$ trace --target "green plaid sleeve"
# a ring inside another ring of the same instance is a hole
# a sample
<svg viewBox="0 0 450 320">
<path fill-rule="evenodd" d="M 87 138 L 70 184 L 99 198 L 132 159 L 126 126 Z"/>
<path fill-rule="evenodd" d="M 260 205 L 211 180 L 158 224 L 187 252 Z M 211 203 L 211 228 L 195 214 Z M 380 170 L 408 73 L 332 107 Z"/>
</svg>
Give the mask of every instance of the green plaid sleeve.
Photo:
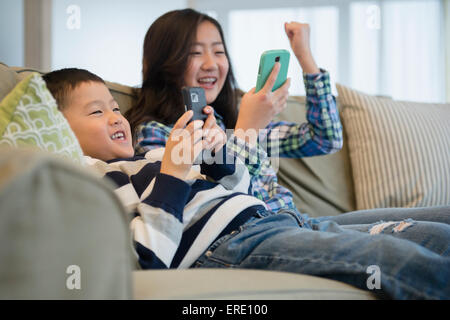
<svg viewBox="0 0 450 320">
<path fill-rule="evenodd" d="M 302 124 L 285 121 L 273 122 L 267 127 L 267 132 L 265 136 L 267 147 L 266 149 L 269 156 L 275 156 L 297 158 L 333 153 L 341 149 L 343 141 L 342 127 L 336 104 L 335 99 L 331 92 L 329 73 L 322 69 L 320 74 L 304 74 L 304 82 L 307 95 L 306 99 L 307 103 L 307 122 Z"/>
<path fill-rule="evenodd" d="M 267 159 L 267 153 L 262 149 L 258 146 L 251 146 L 247 143 L 241 139 L 232 134 L 229 138 L 226 145 L 228 153 L 240 159 L 248 168 L 249 172 L 252 176 L 256 176 L 260 173 L 261 169 L 261 165 L 264 160 Z"/>
</svg>

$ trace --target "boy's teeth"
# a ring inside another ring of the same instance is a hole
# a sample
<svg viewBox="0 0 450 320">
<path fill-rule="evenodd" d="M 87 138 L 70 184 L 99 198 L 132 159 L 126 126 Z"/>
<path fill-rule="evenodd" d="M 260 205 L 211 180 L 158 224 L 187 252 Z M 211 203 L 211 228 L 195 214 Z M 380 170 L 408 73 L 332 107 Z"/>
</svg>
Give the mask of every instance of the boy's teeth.
<svg viewBox="0 0 450 320">
<path fill-rule="evenodd" d="M 110 137 L 113 139 L 124 138 L 124 134 L 121 132 L 119 132 L 114 134 Z"/>
</svg>

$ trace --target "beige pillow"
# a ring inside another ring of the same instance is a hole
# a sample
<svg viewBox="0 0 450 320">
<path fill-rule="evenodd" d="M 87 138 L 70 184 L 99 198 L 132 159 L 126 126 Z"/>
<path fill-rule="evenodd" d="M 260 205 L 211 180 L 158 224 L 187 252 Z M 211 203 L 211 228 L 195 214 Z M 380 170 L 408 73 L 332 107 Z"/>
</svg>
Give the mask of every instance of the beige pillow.
<svg viewBox="0 0 450 320">
<path fill-rule="evenodd" d="M 367 95 L 336 83 L 341 106 L 341 116 L 347 135 L 354 182 L 357 209 L 363 209 L 389 207 L 418 207 L 423 206 L 450 205 L 450 105 L 399 101 Z"/>
</svg>

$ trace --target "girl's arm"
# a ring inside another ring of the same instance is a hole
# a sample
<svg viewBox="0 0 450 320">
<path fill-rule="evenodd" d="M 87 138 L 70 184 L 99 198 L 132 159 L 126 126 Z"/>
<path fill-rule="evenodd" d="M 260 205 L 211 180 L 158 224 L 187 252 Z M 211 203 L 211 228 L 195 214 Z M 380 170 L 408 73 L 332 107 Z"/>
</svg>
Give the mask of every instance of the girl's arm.
<svg viewBox="0 0 450 320">
<path fill-rule="evenodd" d="M 301 157 L 332 153 L 342 148 L 342 127 L 336 106 L 335 100 L 331 93 L 329 74 L 316 66 L 310 47 L 310 30 L 309 25 L 295 22 L 285 23 L 285 31 L 294 53 L 302 68 L 307 96 L 307 123 L 299 124 L 284 122 L 271 123 L 273 117 L 285 108 L 288 94 L 289 78 L 281 88 L 272 92 L 272 87 L 278 73 L 279 65 L 276 64 L 263 89 L 255 94 L 253 89 L 244 95 L 242 101 L 236 128 L 236 133 L 242 128 L 241 132 L 258 132 L 257 135 L 241 134 L 240 137 L 251 145 L 258 145 L 272 157 Z"/>
<path fill-rule="evenodd" d="M 310 27 L 308 24 L 304 24 L 296 22 L 291 22 L 289 23 L 285 23 L 285 32 L 289 40 L 292 49 L 296 57 L 299 62 L 304 74 L 316 74 L 321 73 L 315 62 L 312 53 L 310 46 Z"/>
<path fill-rule="evenodd" d="M 328 72 L 321 70 L 320 74 L 304 74 L 304 80 L 307 94 L 306 101 L 307 123 L 299 124 L 285 121 L 279 122 L 273 122 L 267 127 L 267 131 L 261 137 L 260 143 L 266 146 L 269 156 L 275 156 L 296 158 L 334 153 L 342 148 L 343 141 L 342 132 L 342 127 L 334 96 L 331 94 L 331 90 Z"/>
<path fill-rule="evenodd" d="M 218 123 L 215 117 L 213 108 L 207 105 L 202 111 L 208 115 L 203 127 L 204 137 L 207 143 L 204 151 L 202 154 L 201 173 L 220 184 L 228 190 L 232 190 L 236 192 L 249 193 L 250 179 L 250 175 L 245 163 L 241 160 L 239 155 L 234 151 L 236 146 L 236 138 L 233 134 L 228 140 L 225 133 Z M 257 164 L 259 171 L 259 164 Z"/>
</svg>

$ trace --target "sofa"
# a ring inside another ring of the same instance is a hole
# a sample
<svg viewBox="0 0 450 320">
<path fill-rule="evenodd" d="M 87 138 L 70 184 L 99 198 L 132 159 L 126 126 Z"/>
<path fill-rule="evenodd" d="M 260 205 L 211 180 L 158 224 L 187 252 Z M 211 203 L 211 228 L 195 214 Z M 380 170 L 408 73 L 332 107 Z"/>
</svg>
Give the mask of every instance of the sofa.
<svg viewBox="0 0 450 320">
<path fill-rule="evenodd" d="M 2 147 L 0 142 L 0 201 L 2 237 L 0 256 L 0 299 L 218 299 L 222 300 L 233 299 L 377 299 L 370 290 L 361 290 L 340 282 L 307 275 L 259 270 L 213 269 L 163 270 L 139 270 L 131 244 L 125 210 L 114 194 L 112 186 L 70 159 L 36 148 L 20 148 Z M 344 146 L 339 152 L 330 155 L 300 159 L 273 159 L 280 183 L 289 188 L 300 211 L 312 217 L 336 215 L 365 208 L 366 202 L 361 200 L 361 178 L 368 174 L 354 170 L 353 164 L 360 165 L 359 154 L 348 138 L 349 133 L 360 132 L 344 120 Z M 0 64 L 0 101 L 31 73 L 40 71 Z M 404 197 L 400 186 L 394 193 L 417 205 L 429 205 L 450 203 L 445 194 L 449 183 L 439 179 L 440 197 L 427 203 L 434 189 L 415 190 L 416 197 Z M 116 83 L 105 82 L 124 113 L 136 100 L 136 89 Z M 276 119 L 305 121 L 305 97 L 290 97 L 286 108 Z M 342 86 L 337 103 L 342 114 L 342 99 L 347 93 L 358 94 Z M 411 206 L 410 202 L 402 203 L 389 194 L 386 199 L 395 201 L 396 206 Z M 447 170 L 449 156 L 443 151 L 443 169 Z M 397 103 L 388 97 L 369 97 L 388 102 Z M 393 205 L 380 202 L 372 207 Z M 357 109 L 349 102 L 348 110 L 353 111 Z M 364 120 L 360 115 L 356 123 L 361 124 Z M 448 105 L 436 105 L 445 111 Z M 375 188 L 384 187 L 376 180 Z M 369 143 L 373 138 L 373 132 L 369 132 Z M 363 156 L 367 156 L 368 150 L 363 150 Z M 370 169 L 377 166 L 370 162 Z M 450 135 L 442 143 L 448 143 Z"/>
</svg>

